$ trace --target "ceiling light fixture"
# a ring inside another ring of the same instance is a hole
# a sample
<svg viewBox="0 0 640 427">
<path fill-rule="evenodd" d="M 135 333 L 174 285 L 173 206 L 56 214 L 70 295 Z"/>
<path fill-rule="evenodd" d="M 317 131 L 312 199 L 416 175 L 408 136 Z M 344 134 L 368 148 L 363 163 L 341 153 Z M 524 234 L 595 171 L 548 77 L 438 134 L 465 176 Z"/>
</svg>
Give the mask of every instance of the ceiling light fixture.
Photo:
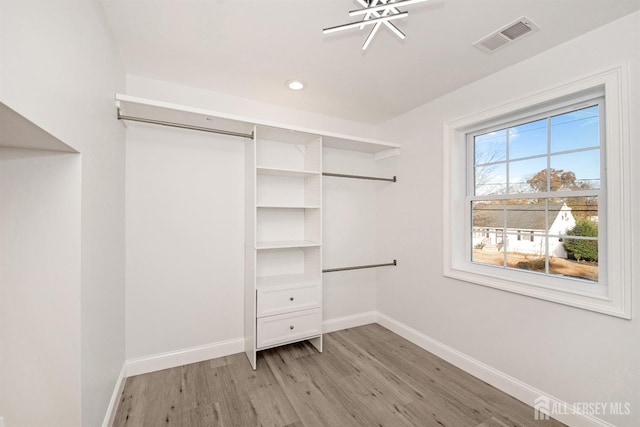
<svg viewBox="0 0 640 427">
<path fill-rule="evenodd" d="M 286 82 L 286 86 L 291 90 L 298 91 L 304 89 L 306 85 L 302 81 L 296 80 L 290 80 Z"/>
<path fill-rule="evenodd" d="M 361 29 L 368 25 L 374 25 L 363 45 L 361 49 L 366 50 L 381 25 L 385 25 L 388 28 L 401 39 L 405 39 L 407 37 L 390 21 L 408 16 L 408 12 L 402 12 L 396 8 L 399 6 L 407 6 L 429 0 L 356 0 L 364 7 L 360 9 L 348 11 L 350 16 L 354 16 L 365 15 L 362 21 L 355 22 L 327 28 L 323 29 L 323 33 L 326 34 L 357 27 Z"/>
</svg>

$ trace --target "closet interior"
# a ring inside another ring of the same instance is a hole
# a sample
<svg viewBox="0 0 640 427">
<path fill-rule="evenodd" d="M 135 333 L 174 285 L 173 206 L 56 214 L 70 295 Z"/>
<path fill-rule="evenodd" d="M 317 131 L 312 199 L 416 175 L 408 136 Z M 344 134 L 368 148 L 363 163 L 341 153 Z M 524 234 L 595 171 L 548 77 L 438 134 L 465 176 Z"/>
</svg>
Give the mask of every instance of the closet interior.
<svg viewBox="0 0 640 427">
<path fill-rule="evenodd" d="M 347 170 L 324 170 L 323 165 L 323 151 L 327 150 L 365 153 L 376 160 L 399 155 L 400 144 L 293 127 L 195 108 L 117 94 L 116 99 L 118 118 L 124 122 L 140 122 L 234 136 L 245 145 L 245 222 L 244 319 L 245 352 L 255 370 L 257 351 L 308 339 L 313 346 L 322 352 L 323 314 L 323 274 L 397 265 L 397 261 L 381 262 L 375 258 L 368 264 L 323 266 L 323 179 L 340 180 L 376 181 L 393 185 L 397 180 L 396 176 L 382 177 L 352 173 Z"/>
</svg>

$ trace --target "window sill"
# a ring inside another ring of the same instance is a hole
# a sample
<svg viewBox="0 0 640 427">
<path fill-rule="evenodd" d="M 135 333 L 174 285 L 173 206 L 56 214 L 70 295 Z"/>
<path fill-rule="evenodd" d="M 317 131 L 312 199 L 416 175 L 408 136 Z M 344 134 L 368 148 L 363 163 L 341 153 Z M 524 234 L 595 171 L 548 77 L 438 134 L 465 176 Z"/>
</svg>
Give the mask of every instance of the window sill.
<svg viewBox="0 0 640 427">
<path fill-rule="evenodd" d="M 518 281 L 509 276 L 535 275 L 535 274 L 504 270 L 487 266 L 470 265 L 465 268 L 446 268 L 443 274 L 447 277 L 471 283 L 565 305 L 627 319 L 632 317 L 609 297 L 609 287 L 601 284 L 585 284 L 591 289 L 578 290 L 579 284 L 565 285 L 560 288 L 554 288 L 548 284 L 550 278 L 541 276 L 540 283 L 546 280 L 547 284 L 538 283 L 526 281 L 521 276 Z M 555 282 L 563 282 L 561 278 Z"/>
</svg>

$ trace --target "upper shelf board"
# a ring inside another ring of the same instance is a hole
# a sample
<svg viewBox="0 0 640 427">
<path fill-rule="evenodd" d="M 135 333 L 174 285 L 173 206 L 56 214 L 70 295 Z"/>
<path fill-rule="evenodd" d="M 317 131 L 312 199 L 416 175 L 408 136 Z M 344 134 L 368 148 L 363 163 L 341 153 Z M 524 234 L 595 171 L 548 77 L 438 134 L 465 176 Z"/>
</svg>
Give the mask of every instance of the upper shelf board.
<svg viewBox="0 0 640 427">
<path fill-rule="evenodd" d="M 142 98 L 121 94 L 116 94 L 116 105 L 122 115 L 211 129 L 215 129 L 247 134 L 251 134 L 255 125 L 262 127 L 257 130 L 259 139 L 261 129 L 270 136 L 281 135 L 287 135 L 292 138 L 294 133 L 300 133 L 302 143 L 309 143 L 309 137 L 322 137 L 323 147 L 357 151 L 375 154 L 377 159 L 399 154 L 400 144 L 366 138 L 355 137 L 341 134 L 291 126 L 257 119 L 229 114 L 193 107 Z"/>
</svg>

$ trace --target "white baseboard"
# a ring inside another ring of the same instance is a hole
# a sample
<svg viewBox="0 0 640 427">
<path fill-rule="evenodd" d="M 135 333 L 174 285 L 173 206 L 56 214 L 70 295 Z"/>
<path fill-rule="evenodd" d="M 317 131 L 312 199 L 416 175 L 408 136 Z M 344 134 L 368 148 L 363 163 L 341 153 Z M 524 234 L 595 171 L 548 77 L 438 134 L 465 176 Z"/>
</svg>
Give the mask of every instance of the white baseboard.
<svg viewBox="0 0 640 427">
<path fill-rule="evenodd" d="M 377 323 L 433 354 L 504 392 L 533 407 L 535 400 L 543 396 L 550 407 L 561 408 L 572 408 L 571 405 L 500 371 L 442 343 L 383 314 L 377 313 Z M 594 416 L 586 414 L 574 413 L 571 409 L 559 414 L 551 414 L 554 418 L 570 426 L 601 427 L 614 427 L 613 425 Z M 532 423 L 534 420 L 534 412 L 532 408 Z"/>
<path fill-rule="evenodd" d="M 134 359 L 130 359 L 125 362 L 126 371 L 125 373 L 127 377 L 161 370 L 229 355 L 244 352 L 244 337 L 201 346 L 194 347 L 161 354 L 153 355 Z M 324 333 L 327 333 L 343 329 L 360 326 L 376 322 L 378 312 L 372 311 L 354 315 L 331 319 L 324 321 L 323 324 Z"/>
<path fill-rule="evenodd" d="M 126 364 L 122 368 L 115 385 L 113 394 L 110 400 L 104 420 L 101 427 L 111 427 L 113 423 L 116 413 L 119 401 L 121 396 L 124 389 L 126 376 Z"/>
<path fill-rule="evenodd" d="M 376 323 L 378 315 L 377 311 L 371 311 L 369 312 L 361 313 L 354 315 L 346 316 L 325 320 L 323 323 L 323 333 L 328 333 L 354 327 L 362 326 L 367 324 Z"/>
<path fill-rule="evenodd" d="M 188 364 L 195 363 L 219 357 L 227 356 L 233 354 L 244 352 L 245 341 L 243 337 L 233 339 L 171 352 L 127 360 L 125 363 L 127 377 L 143 374 Z"/>
</svg>

